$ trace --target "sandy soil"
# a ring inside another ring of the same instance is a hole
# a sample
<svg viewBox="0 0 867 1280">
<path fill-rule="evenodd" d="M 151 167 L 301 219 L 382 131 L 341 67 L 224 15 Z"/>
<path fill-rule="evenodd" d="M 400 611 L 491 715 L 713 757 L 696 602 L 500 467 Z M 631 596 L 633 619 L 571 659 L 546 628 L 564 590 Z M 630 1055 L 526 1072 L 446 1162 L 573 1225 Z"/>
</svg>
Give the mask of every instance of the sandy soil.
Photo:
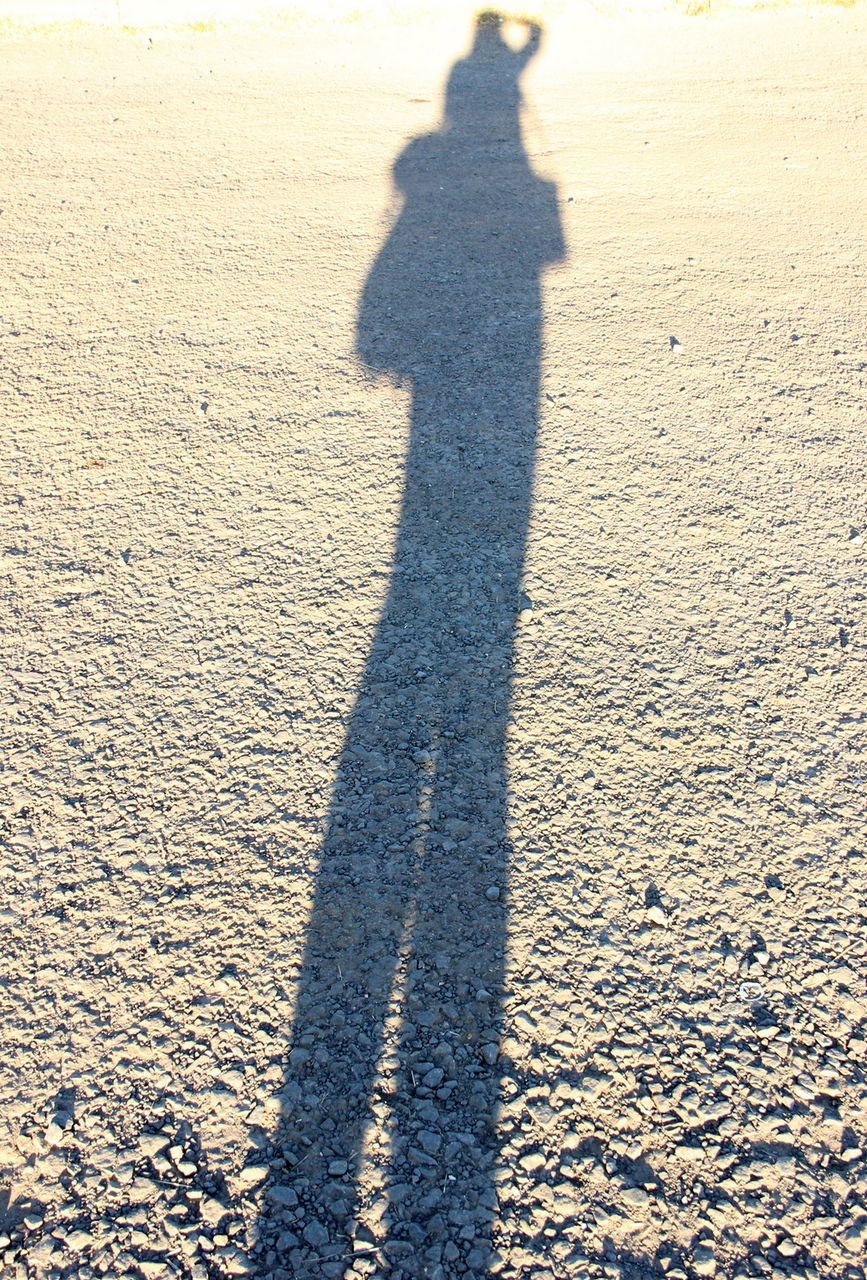
<svg viewBox="0 0 867 1280">
<path fill-rule="evenodd" d="M 560 22 L 527 61 L 490 44 L 468 56 L 470 28 L 437 21 L 143 37 L 87 31 L 4 37 L 2 86 L 3 683 L 0 1249 L 13 1277 L 347 1277 L 864 1277 L 867 1245 L 864 759 L 865 310 L 864 12 L 837 12 Z"/>
</svg>

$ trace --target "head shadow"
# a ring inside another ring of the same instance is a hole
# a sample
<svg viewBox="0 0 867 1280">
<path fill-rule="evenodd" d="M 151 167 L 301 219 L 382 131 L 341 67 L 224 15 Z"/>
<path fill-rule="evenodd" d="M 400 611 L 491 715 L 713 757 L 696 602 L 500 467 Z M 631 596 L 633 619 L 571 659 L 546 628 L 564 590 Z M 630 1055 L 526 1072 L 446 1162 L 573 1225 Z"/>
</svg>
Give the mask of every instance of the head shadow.
<svg viewBox="0 0 867 1280">
<path fill-rule="evenodd" d="M 534 173 L 522 141 L 520 76 L 541 42 L 541 28 L 526 23 L 515 47 L 504 39 L 500 16 L 489 12 L 478 17 L 471 49 L 448 73 L 442 127 L 410 142 L 393 165 L 402 206 L 366 280 L 359 306 L 355 347 L 369 370 L 398 380 L 409 390 L 411 419 L 400 517 L 387 596 L 347 728 L 321 850 L 296 1002 L 281 1119 L 260 1218 L 258 1247 L 266 1272 L 302 1277 L 343 1276 L 354 1259 L 359 1275 L 384 1272 L 392 1277 L 488 1275 L 496 1197 L 497 1117 L 508 881 L 506 730 L 509 722 L 514 646 L 533 480 L 542 339 L 541 278 L 545 267 L 564 256 L 555 187 Z"/>
</svg>

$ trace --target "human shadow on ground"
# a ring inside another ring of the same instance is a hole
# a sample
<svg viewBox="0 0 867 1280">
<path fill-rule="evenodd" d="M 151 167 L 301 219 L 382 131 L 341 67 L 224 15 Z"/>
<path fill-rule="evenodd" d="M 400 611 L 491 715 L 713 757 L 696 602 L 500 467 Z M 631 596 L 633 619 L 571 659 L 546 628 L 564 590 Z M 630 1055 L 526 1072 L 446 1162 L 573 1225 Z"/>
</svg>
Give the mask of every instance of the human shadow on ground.
<svg viewBox="0 0 867 1280">
<path fill-rule="evenodd" d="M 411 391 L 411 433 L 390 587 L 350 721 L 337 775 L 320 859 L 295 1011 L 282 1122 L 258 1235 L 262 1274 L 341 1277 L 355 1256 L 358 1273 L 411 1277 L 485 1276 L 490 1265 L 499 1088 L 496 1060 L 501 1024 L 508 885 L 506 743 L 514 649 L 533 477 L 541 350 L 540 278 L 544 267 L 564 255 L 555 188 L 534 174 L 522 142 L 520 74 L 539 46 L 541 29 L 525 23 L 519 50 L 507 44 L 497 14 L 478 18 L 471 50 L 448 74 L 442 127 L 409 143 L 393 167 L 403 207 L 368 277 L 358 310 L 357 351 L 368 368 L 400 380 Z"/>
</svg>

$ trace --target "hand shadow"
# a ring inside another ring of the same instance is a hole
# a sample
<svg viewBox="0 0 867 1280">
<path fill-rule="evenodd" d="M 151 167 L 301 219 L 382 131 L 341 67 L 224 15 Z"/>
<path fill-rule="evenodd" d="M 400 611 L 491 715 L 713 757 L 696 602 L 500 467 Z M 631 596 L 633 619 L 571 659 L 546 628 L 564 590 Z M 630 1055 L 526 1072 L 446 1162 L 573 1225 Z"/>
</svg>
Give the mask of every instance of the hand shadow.
<svg viewBox="0 0 867 1280">
<path fill-rule="evenodd" d="M 478 18 L 472 50 L 450 70 L 441 129 L 410 142 L 393 167 L 403 207 L 368 277 L 360 304 L 356 349 L 369 368 L 402 380 L 411 390 L 411 434 L 390 588 L 348 727 L 321 853 L 296 1005 L 281 1125 L 258 1235 L 264 1274 L 299 1277 L 343 1276 L 356 1258 L 357 1273 L 402 1277 L 486 1276 L 491 1258 L 499 1078 L 496 1062 L 502 1008 L 508 872 L 505 748 L 516 625 L 533 477 L 541 346 L 540 278 L 544 267 L 564 254 L 554 186 L 533 174 L 521 137 L 519 76 L 539 45 L 541 30 L 528 23 L 520 50 L 506 44 L 498 14 Z"/>
</svg>

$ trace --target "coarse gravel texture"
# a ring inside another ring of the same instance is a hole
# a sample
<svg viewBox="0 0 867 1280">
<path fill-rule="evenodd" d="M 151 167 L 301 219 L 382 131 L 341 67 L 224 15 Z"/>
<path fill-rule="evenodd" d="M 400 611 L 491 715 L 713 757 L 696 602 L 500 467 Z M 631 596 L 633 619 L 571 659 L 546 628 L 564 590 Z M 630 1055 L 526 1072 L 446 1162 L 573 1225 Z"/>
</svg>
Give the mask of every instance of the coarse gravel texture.
<svg viewBox="0 0 867 1280">
<path fill-rule="evenodd" d="M 864 81 L 867 17 L 860 9 L 699 17 L 563 18 L 521 62 L 526 29 L 469 54 L 469 23 L 355 24 L 146 35 L 82 29 L 2 36 L 0 371 L 4 396 L 2 562 L 0 1252 L 10 1277 L 303 1280 L 753 1276 L 854 1280 L 865 1277 L 867 1198 L 864 539 L 867 534 Z"/>
</svg>

